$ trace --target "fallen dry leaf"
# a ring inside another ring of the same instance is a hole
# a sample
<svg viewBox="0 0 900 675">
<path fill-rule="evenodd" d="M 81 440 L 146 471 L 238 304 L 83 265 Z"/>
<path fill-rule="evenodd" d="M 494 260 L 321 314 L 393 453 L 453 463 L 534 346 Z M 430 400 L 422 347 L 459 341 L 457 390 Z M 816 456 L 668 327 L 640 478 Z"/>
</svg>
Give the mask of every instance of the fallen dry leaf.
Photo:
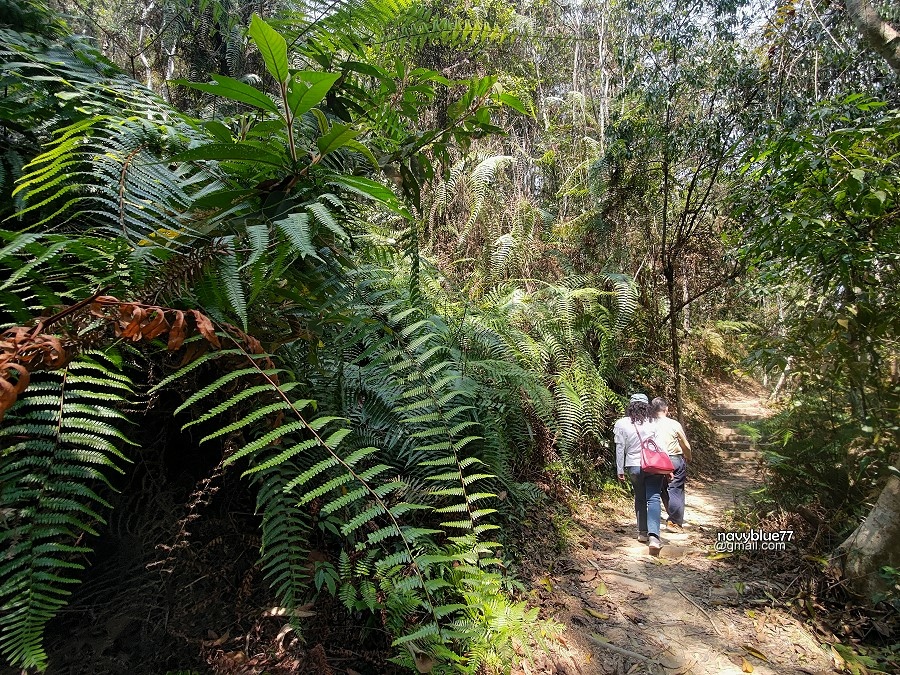
<svg viewBox="0 0 900 675">
<path fill-rule="evenodd" d="M 602 613 L 587 607 L 585 607 L 584 610 L 586 613 L 593 617 L 601 620 L 605 620 L 609 619 L 609 614 Z"/>
<path fill-rule="evenodd" d="M 757 649 L 748 644 L 741 646 L 747 653 L 761 660 L 768 662 L 768 659 L 766 655 Z"/>
<path fill-rule="evenodd" d="M 754 668 L 752 664 L 743 657 L 741 666 L 742 672 L 746 673 L 750 673 L 754 672 Z"/>
<path fill-rule="evenodd" d="M 219 646 L 225 643 L 230 638 L 230 634 L 227 630 L 221 637 L 216 637 L 216 634 L 211 630 L 207 632 L 210 638 L 211 639 L 207 640 L 201 641 L 201 644 L 206 647 L 210 647 Z"/>
</svg>

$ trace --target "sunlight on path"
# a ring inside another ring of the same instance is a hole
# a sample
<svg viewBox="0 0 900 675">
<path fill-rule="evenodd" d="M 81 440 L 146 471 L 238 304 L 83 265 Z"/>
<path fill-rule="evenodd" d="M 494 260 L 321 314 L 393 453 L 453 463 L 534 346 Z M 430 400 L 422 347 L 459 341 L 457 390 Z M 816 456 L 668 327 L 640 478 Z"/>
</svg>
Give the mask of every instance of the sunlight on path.
<svg viewBox="0 0 900 675">
<path fill-rule="evenodd" d="M 735 497 L 755 488 L 762 482 L 756 453 L 741 447 L 737 452 L 726 452 L 721 479 L 706 483 L 689 480 L 687 492 L 687 522 L 684 533 L 662 532 L 663 549 L 659 558 L 650 557 L 646 544 L 636 542 L 633 517 L 627 508 L 616 514 L 600 513 L 586 506 L 576 519 L 585 532 L 580 549 L 570 551 L 570 557 L 557 559 L 553 574 L 541 581 L 540 597 L 546 613 L 567 625 L 568 666 L 558 659 L 546 670 L 524 668 L 521 672 L 597 675 L 655 674 L 662 675 L 739 675 L 748 671 L 764 675 L 815 675 L 832 672 L 828 656 L 799 621 L 768 605 L 745 601 L 741 594 L 746 584 L 754 583 L 740 565 L 712 554 L 716 531 L 723 529 L 726 512 L 734 508 Z M 737 401 L 745 418 L 751 401 Z"/>
</svg>

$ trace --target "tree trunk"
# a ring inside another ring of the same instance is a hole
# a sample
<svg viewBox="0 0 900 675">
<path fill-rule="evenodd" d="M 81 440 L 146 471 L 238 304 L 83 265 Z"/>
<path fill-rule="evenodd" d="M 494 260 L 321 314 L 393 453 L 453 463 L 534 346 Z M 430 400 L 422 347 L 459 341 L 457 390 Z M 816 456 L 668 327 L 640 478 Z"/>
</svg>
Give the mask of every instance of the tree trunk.
<svg viewBox="0 0 900 675">
<path fill-rule="evenodd" d="M 891 475 L 869 515 L 837 550 L 835 560 L 837 569 L 853 590 L 873 602 L 879 594 L 884 594 L 889 588 L 888 582 L 880 576 L 879 569 L 885 566 L 900 568 L 900 479 L 895 475 Z M 894 466 L 900 471 L 900 460 Z"/>
<path fill-rule="evenodd" d="M 149 22 L 149 18 L 155 7 L 155 0 L 151 0 L 147 5 L 145 5 L 142 11 L 137 45 L 140 50 L 139 57 L 145 70 L 145 84 L 148 89 L 153 89 L 153 70 L 146 53 L 147 49 L 149 45 L 145 44 L 145 35 Z"/>
<path fill-rule="evenodd" d="M 884 21 L 868 0 L 846 0 L 846 8 L 852 19 L 859 29 L 867 43 L 881 56 L 885 59 L 896 73 L 900 75 L 900 33 L 888 22 Z"/>
<path fill-rule="evenodd" d="M 666 281 L 667 297 L 670 313 L 669 324 L 674 386 L 674 396 L 676 407 L 676 417 L 681 423 L 682 417 L 681 376 L 680 353 L 680 345 L 678 339 L 678 321 L 675 298 L 676 290 L 675 271 L 674 266 L 670 261 L 664 268 L 664 274 Z"/>
</svg>

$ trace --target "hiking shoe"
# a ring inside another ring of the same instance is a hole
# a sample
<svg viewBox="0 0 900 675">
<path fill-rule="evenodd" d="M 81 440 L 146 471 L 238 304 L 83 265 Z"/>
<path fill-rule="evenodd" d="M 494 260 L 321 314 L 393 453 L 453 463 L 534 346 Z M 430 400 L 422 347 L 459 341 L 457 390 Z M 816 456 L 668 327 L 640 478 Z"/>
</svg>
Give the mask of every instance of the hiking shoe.
<svg viewBox="0 0 900 675">
<path fill-rule="evenodd" d="M 651 556 L 658 556 L 662 546 L 659 537 L 651 534 L 649 537 L 649 552 Z"/>
<path fill-rule="evenodd" d="M 674 522 L 670 520 L 666 524 L 667 528 L 670 532 L 679 533 L 683 533 L 684 531 L 683 527 Z"/>
<path fill-rule="evenodd" d="M 648 541 L 648 535 L 645 533 L 639 533 L 637 537 L 638 542 L 643 543 L 647 543 Z"/>
</svg>

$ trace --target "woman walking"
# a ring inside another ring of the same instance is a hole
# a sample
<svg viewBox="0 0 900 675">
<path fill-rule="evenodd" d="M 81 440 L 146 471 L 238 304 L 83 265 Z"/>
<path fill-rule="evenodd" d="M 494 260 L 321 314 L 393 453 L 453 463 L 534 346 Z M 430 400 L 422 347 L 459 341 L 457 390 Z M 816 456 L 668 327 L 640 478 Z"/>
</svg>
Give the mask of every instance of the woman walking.
<svg viewBox="0 0 900 675">
<path fill-rule="evenodd" d="M 657 435 L 656 440 L 660 447 L 669 454 L 674 467 L 674 474 L 664 482 L 661 496 L 668 514 L 667 529 L 671 532 L 681 533 L 683 529 L 685 506 L 685 489 L 687 464 L 691 459 L 691 448 L 681 424 L 676 420 L 667 417 L 669 405 L 665 398 L 657 397 L 652 400 L 652 413 L 655 418 Z"/>
<path fill-rule="evenodd" d="M 650 555 L 658 555 L 661 548 L 660 534 L 660 492 L 664 476 L 657 474 L 647 474 L 641 471 L 641 441 L 654 437 L 656 431 L 647 396 L 643 394 L 633 394 L 626 409 L 625 416 L 616 421 L 614 427 L 617 473 L 619 480 L 625 480 L 626 473 L 634 488 L 634 504 L 638 530 L 638 541 L 648 543 Z"/>
</svg>

